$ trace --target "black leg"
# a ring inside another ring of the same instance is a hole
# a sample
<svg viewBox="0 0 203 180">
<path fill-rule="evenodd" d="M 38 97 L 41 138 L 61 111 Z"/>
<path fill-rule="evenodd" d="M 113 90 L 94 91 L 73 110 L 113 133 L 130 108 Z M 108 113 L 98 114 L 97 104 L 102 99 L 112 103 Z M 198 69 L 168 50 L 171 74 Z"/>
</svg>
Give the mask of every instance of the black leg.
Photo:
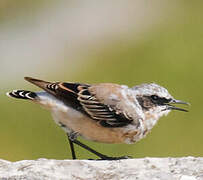
<svg viewBox="0 0 203 180">
<path fill-rule="evenodd" d="M 81 147 L 82 147 L 92 153 L 96 155 L 102 159 L 100 160 L 115 160 L 124 159 L 128 159 L 129 157 L 128 156 L 116 157 L 110 157 L 100 153 L 94 150 L 86 145 L 82 143 L 76 139 L 72 140 L 72 142 L 76 144 Z"/>
<path fill-rule="evenodd" d="M 68 137 L 69 142 L 72 155 L 72 159 L 76 159 L 76 153 L 75 155 L 74 145 L 71 139 L 69 138 Z"/>
</svg>

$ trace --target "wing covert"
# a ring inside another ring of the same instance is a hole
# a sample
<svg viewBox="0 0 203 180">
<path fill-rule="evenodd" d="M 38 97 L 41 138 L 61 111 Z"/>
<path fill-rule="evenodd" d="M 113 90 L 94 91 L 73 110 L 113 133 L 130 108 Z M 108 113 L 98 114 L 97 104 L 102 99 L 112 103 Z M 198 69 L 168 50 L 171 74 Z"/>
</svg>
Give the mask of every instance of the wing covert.
<svg viewBox="0 0 203 180">
<path fill-rule="evenodd" d="M 99 121 L 100 124 L 105 127 L 121 127 L 126 125 L 132 122 L 132 119 L 130 119 L 120 112 L 115 110 L 114 107 L 108 104 L 103 103 L 100 99 L 97 98 L 95 94 L 90 91 L 91 87 L 80 86 L 80 90 L 78 94 L 78 98 L 77 98 L 80 102 L 80 103 L 86 112 L 90 115 L 92 119 Z"/>
</svg>

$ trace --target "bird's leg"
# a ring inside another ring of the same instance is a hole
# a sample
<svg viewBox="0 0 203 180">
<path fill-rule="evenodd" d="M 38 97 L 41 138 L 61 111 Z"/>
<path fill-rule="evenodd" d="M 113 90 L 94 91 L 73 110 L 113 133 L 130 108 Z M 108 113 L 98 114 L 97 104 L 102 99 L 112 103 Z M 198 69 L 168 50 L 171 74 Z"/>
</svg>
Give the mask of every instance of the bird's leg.
<svg viewBox="0 0 203 180">
<path fill-rule="evenodd" d="M 68 138 L 71 151 L 72 157 L 72 159 L 76 159 L 76 156 L 74 146 L 73 141 L 76 137 L 76 134 L 74 133 L 70 133 L 66 135 L 68 136 Z"/>
<path fill-rule="evenodd" d="M 85 149 L 101 158 L 100 160 L 116 160 L 123 159 L 127 159 L 130 158 L 126 156 L 118 157 L 110 157 L 105 155 L 98 152 L 86 145 L 82 143 L 76 139 L 72 140 L 72 142 Z"/>
<path fill-rule="evenodd" d="M 74 145 L 71 139 L 68 138 L 71 151 L 72 157 L 72 159 L 76 159 L 76 153 L 75 155 Z"/>
</svg>

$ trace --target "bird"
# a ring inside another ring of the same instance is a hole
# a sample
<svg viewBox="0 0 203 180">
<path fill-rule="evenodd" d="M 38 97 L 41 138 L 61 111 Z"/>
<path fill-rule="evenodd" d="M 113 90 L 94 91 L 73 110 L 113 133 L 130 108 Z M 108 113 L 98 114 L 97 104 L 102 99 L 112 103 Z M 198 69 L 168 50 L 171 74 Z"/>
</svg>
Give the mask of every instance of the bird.
<svg viewBox="0 0 203 180">
<path fill-rule="evenodd" d="M 34 92 L 26 90 L 14 90 L 6 94 L 10 97 L 20 99 L 29 100 L 42 106 L 50 111 L 54 120 L 66 133 L 69 141 L 72 159 L 77 159 L 74 145 L 77 145 L 96 155 L 102 160 L 116 160 L 129 158 L 129 156 L 111 157 L 103 154 L 86 145 L 77 139 L 79 136 L 90 141 L 113 144 L 121 143 L 128 144 L 132 144 L 137 142 L 145 137 L 157 123 L 161 116 L 165 116 L 172 110 L 188 112 L 188 110 L 175 106 L 175 104 L 182 104 L 189 105 L 189 103 L 180 100 L 176 100 L 168 91 L 167 89 L 155 83 L 146 83 L 130 87 L 126 85 L 122 85 L 111 83 L 103 83 L 93 84 L 69 82 L 50 82 L 30 77 L 25 77 L 24 79 L 42 89 L 44 91 Z"/>
</svg>

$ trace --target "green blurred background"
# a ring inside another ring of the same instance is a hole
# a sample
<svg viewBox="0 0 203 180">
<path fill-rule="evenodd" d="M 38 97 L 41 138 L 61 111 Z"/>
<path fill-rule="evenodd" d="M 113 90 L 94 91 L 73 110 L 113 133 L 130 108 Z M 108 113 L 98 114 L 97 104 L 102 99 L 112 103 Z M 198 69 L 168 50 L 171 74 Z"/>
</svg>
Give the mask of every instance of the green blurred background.
<svg viewBox="0 0 203 180">
<path fill-rule="evenodd" d="M 167 117 L 163 117 L 146 138 L 133 145 L 115 145 L 94 143 L 81 139 L 81 141 L 102 152 L 111 156 L 130 155 L 136 158 L 148 156 L 152 157 L 203 156 L 203 121 L 202 114 L 203 86 L 202 82 L 203 78 L 203 20 L 203 1 L 176 1 L 172 0 L 164 2 L 160 0 L 152 1 L 102 1 L 70 1 L 61 0 L 57 1 L 39 0 L 32 1 L 24 0 L 0 0 L 0 78 L 1 84 L 0 105 L 1 109 L 0 130 L 0 158 L 13 161 L 25 159 L 50 158 L 57 159 L 66 159 L 71 158 L 69 147 L 65 134 L 54 122 L 49 112 L 30 102 L 11 99 L 5 96 L 6 92 L 12 89 L 19 89 L 40 90 L 23 80 L 23 76 L 31 76 L 51 81 L 73 81 L 90 83 L 111 82 L 132 86 L 145 82 L 155 82 L 167 88 L 175 98 L 190 102 L 189 113 L 179 112 L 172 112 Z M 83 159 L 96 157 L 77 146 L 78 157 Z"/>
</svg>

